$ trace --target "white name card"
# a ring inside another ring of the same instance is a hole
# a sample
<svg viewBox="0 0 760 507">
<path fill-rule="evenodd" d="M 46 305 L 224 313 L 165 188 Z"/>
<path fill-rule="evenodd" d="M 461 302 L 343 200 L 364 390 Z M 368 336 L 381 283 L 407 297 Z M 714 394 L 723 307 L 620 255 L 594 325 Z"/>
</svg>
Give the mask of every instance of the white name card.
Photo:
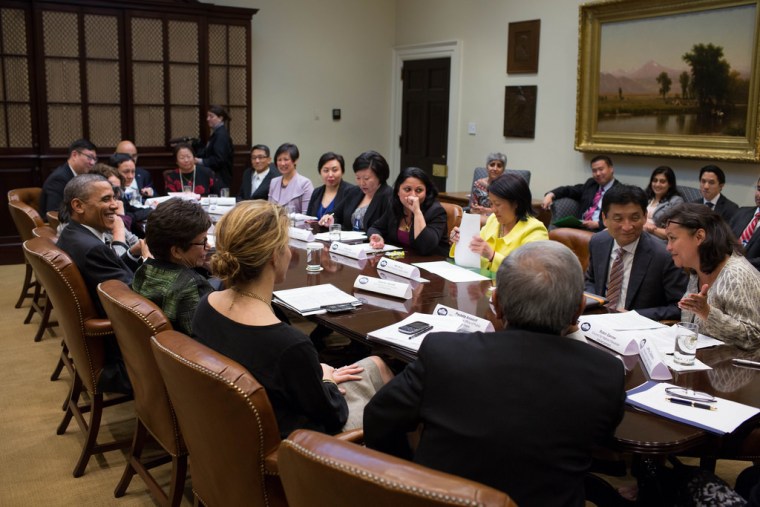
<svg viewBox="0 0 760 507">
<path fill-rule="evenodd" d="M 330 259 L 334 262 L 361 270 L 365 267 L 368 261 L 367 259 L 353 259 L 349 257 L 344 256 L 332 253 L 330 253 Z"/>
<path fill-rule="evenodd" d="M 459 331 L 476 332 L 491 332 L 495 331 L 493 323 L 487 320 L 462 311 L 457 309 L 438 304 L 433 311 L 433 315 L 444 316 L 452 316 L 461 318 L 463 320 L 463 324 Z"/>
<path fill-rule="evenodd" d="M 639 352 L 641 359 L 650 378 L 656 380 L 668 380 L 672 378 L 670 371 L 664 361 L 663 357 L 654 341 L 644 338 L 639 341 Z"/>
<path fill-rule="evenodd" d="M 412 296 L 412 287 L 407 283 L 401 283 L 367 276 L 363 275 L 359 275 L 355 281 L 354 288 L 405 299 L 410 299 Z"/>
<path fill-rule="evenodd" d="M 353 245 L 337 242 L 333 242 L 330 246 L 330 252 L 356 259 L 366 259 L 367 255 L 366 251 L 368 247 L 368 244 L 361 244 Z"/>
<path fill-rule="evenodd" d="M 639 351 L 637 340 L 626 333 L 622 333 L 615 330 L 600 326 L 590 320 L 586 320 L 582 317 L 579 319 L 580 329 L 586 337 L 593 340 L 610 349 L 623 355 L 636 355 Z"/>
<path fill-rule="evenodd" d="M 378 277 L 385 280 L 389 280 L 402 283 L 408 283 L 411 287 L 414 292 L 419 288 L 424 281 L 425 284 L 429 280 L 421 279 L 411 279 L 407 278 L 391 273 L 379 270 L 377 272 Z"/>
<path fill-rule="evenodd" d="M 397 261 L 387 257 L 382 257 L 377 264 L 377 269 L 417 281 L 421 281 L 419 268 L 412 265 Z"/>
<path fill-rule="evenodd" d="M 294 227 L 289 227 L 289 232 L 290 238 L 295 239 L 302 241 L 313 241 L 314 237 L 313 233 L 307 229 L 298 228 Z"/>
</svg>

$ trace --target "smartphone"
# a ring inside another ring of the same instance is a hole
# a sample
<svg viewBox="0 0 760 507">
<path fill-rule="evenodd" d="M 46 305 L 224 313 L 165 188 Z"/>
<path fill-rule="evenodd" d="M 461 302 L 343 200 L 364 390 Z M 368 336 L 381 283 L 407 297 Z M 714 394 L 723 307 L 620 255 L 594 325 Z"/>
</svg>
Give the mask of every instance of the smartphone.
<svg viewBox="0 0 760 507">
<path fill-rule="evenodd" d="M 416 321 L 409 324 L 400 327 L 399 332 L 406 334 L 414 334 L 419 332 L 423 332 L 429 329 L 433 329 L 431 325 L 421 321 Z"/>
</svg>

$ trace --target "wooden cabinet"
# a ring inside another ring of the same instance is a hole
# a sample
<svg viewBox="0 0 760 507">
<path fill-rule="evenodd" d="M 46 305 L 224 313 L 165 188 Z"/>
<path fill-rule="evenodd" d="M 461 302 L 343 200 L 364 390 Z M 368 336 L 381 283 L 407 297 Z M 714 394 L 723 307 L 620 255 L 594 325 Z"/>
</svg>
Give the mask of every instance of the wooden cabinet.
<svg viewBox="0 0 760 507">
<path fill-rule="evenodd" d="M 18 262 L 22 260 L 18 237 L 7 210 L 7 191 L 16 187 L 41 186 L 45 178 L 68 157 L 67 147 L 71 141 L 84 137 L 96 144 L 101 161 L 107 158 L 121 139 L 133 139 L 140 153 L 138 165 L 151 171 L 157 190 L 163 189 L 162 170 L 175 167 L 168 141 L 180 137 L 192 137 L 207 141 L 209 134 L 204 115 L 211 104 L 223 106 L 234 120 L 227 125 L 236 148 L 236 168 L 244 167 L 251 143 L 249 128 L 251 111 L 250 90 L 251 66 L 250 25 L 255 9 L 221 7 L 192 0 L 46 0 L 0 0 L 0 194 L 3 200 L 0 224 L 0 263 Z M 232 185 L 237 188 L 242 171 L 237 170 Z"/>
</svg>

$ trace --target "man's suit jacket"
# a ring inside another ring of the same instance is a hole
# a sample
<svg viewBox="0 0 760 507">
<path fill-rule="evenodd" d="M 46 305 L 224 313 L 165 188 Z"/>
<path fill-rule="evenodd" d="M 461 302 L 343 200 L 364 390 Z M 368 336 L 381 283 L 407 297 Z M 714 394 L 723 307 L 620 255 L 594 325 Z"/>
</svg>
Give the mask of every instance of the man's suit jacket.
<svg viewBox="0 0 760 507">
<path fill-rule="evenodd" d="M 731 220 L 731 219 L 736 212 L 739 208 L 737 204 L 725 197 L 722 193 L 713 209 L 717 213 L 722 216 L 728 224 Z M 703 204 L 705 199 L 701 198 L 696 199 L 690 202 Z"/>
<path fill-rule="evenodd" d="M 229 187 L 232 180 L 232 175 L 233 157 L 234 153 L 232 141 L 228 131 L 226 125 L 222 124 L 218 128 L 214 129 L 206 146 L 198 151 L 198 157 L 204 161 L 201 164 L 213 170 L 219 178 L 223 181 L 223 185 L 219 185 L 220 189 L 223 186 Z"/>
<path fill-rule="evenodd" d="M 758 207 L 742 207 L 737 210 L 730 223 L 732 229 L 738 240 L 749 223 L 753 218 Z M 756 269 L 760 270 L 760 225 L 759 223 L 745 248 L 745 257 Z"/>
<path fill-rule="evenodd" d="M 252 193 L 252 186 L 253 168 L 246 168 L 243 174 L 241 188 L 238 195 L 238 200 L 257 200 L 255 199 L 267 200 L 269 191 L 270 183 L 272 179 L 281 176 L 280 172 L 274 167 L 270 165 L 262 181 L 257 188 L 255 192 Z"/>
<path fill-rule="evenodd" d="M 142 191 L 143 188 L 153 188 L 153 184 L 151 175 L 149 171 L 143 168 L 139 167 L 136 170 L 135 179 L 138 189 L 138 191 Z"/>
<path fill-rule="evenodd" d="M 72 170 L 66 162 L 53 171 L 44 182 L 40 199 L 40 213 L 44 220 L 48 211 L 59 211 L 63 198 L 63 193 L 65 186 L 74 176 Z"/>
<path fill-rule="evenodd" d="M 325 185 L 322 185 L 314 190 L 309 202 L 306 214 L 312 216 L 317 216 L 325 190 Z M 349 190 L 356 187 L 354 185 L 349 183 L 342 179 L 334 199 L 335 205 L 333 211 L 337 208 L 338 204 L 344 200 Z"/>
<path fill-rule="evenodd" d="M 635 252 L 626 294 L 625 309 L 633 310 L 653 320 L 680 320 L 680 310 L 676 304 L 684 295 L 688 281 L 686 274 L 674 265 L 671 255 L 667 252 L 662 241 L 646 232 L 642 232 Z M 605 296 L 610 258 L 615 241 L 606 230 L 592 235 L 589 246 L 590 259 L 585 278 L 586 291 Z"/>
<path fill-rule="evenodd" d="M 585 183 L 558 187 L 550 191 L 555 195 L 555 200 L 566 197 L 573 199 L 579 202 L 579 211 L 580 215 L 576 218 L 582 219 L 583 214 L 592 206 L 595 195 L 599 188 L 599 184 L 591 177 Z M 605 228 L 600 212 L 599 226 L 601 230 Z M 611 188 L 619 184 L 619 180 L 615 179 Z M 598 206 L 601 212 L 601 201 Z"/>
<path fill-rule="evenodd" d="M 364 198 L 364 193 L 360 187 L 356 186 L 349 190 L 343 200 L 336 204 L 336 208 L 334 213 L 335 223 L 341 223 L 343 230 L 349 231 L 353 230 L 353 224 L 351 218 L 353 213 Z M 366 232 L 390 207 L 390 201 L 392 194 L 392 188 L 384 183 L 378 189 L 368 207 L 364 217 L 363 230 Z"/>
<path fill-rule="evenodd" d="M 422 423 L 423 429 L 414 458 L 416 463 L 483 483 L 506 492 L 521 506 L 584 505 L 584 477 L 592 462 L 591 453 L 594 446 L 608 443 L 624 413 L 624 367 L 613 355 L 570 338 L 517 329 L 508 329 L 492 333 L 435 333 L 423 340 L 417 359 L 374 395 L 364 411 L 365 444 L 369 447 L 407 458 L 411 456 L 406 435 Z"/>
<path fill-rule="evenodd" d="M 86 228 L 72 219 L 62 231 L 56 244 L 69 255 L 77 266 L 100 315 L 104 317 L 106 316 L 97 293 L 97 285 L 105 280 L 117 279 L 131 285 L 134 271 L 138 264 L 131 260 L 126 254 L 120 257 L 107 245 Z"/>
</svg>

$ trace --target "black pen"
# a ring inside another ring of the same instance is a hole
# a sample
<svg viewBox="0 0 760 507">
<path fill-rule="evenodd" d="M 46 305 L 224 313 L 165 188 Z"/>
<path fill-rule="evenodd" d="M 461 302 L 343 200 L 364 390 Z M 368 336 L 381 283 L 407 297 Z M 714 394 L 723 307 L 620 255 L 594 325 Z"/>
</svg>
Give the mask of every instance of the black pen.
<svg viewBox="0 0 760 507">
<path fill-rule="evenodd" d="M 755 368 L 760 368 L 760 362 L 745 359 L 735 358 L 731 361 L 736 365 Z"/>
<path fill-rule="evenodd" d="M 680 405 L 689 406 L 696 408 L 704 409 L 714 411 L 718 409 L 715 406 L 697 402 L 687 400 L 678 398 L 666 397 L 666 400 L 672 403 Z"/>
<path fill-rule="evenodd" d="M 410 335 L 409 338 L 410 340 L 431 330 L 432 330 L 433 326 L 428 326 L 430 327 L 424 328 Z"/>
</svg>

